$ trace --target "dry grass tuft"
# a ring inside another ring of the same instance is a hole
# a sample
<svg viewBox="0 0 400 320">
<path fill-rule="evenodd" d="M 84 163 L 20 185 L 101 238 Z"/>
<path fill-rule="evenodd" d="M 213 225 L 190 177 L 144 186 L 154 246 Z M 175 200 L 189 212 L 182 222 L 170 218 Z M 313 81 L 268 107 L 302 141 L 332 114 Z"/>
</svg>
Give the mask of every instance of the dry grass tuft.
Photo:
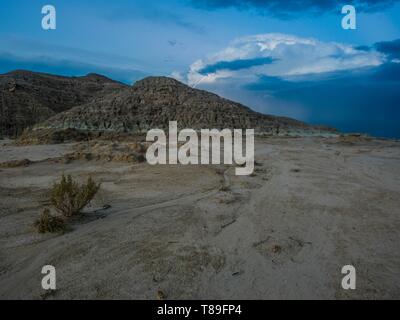
<svg viewBox="0 0 400 320">
<path fill-rule="evenodd" d="M 58 217 L 51 215 L 49 209 L 45 209 L 37 220 L 35 221 L 34 225 L 37 229 L 39 233 L 64 233 L 66 226 L 64 219 L 62 217 Z"/>
<path fill-rule="evenodd" d="M 85 184 L 80 184 L 73 180 L 69 174 L 67 177 L 63 174 L 59 183 L 55 183 L 52 188 L 51 193 L 50 199 L 51 203 L 60 213 L 66 217 L 70 217 L 74 215 L 80 214 L 82 209 L 92 200 L 100 188 L 100 184 L 97 184 L 90 176 Z"/>
</svg>

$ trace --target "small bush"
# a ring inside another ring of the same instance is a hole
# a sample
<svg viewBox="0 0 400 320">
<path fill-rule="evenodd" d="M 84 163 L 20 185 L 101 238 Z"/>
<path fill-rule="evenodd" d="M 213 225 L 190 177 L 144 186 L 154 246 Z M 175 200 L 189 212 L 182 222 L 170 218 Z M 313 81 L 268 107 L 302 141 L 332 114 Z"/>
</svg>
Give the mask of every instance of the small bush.
<svg viewBox="0 0 400 320">
<path fill-rule="evenodd" d="M 224 192 L 229 192 L 230 190 L 230 186 L 228 185 L 222 185 L 219 189 L 219 191 Z"/>
<path fill-rule="evenodd" d="M 80 214 L 82 209 L 91 201 L 98 191 L 100 187 L 100 184 L 95 183 L 91 177 L 89 177 L 86 183 L 81 185 L 74 181 L 69 174 L 66 178 L 64 174 L 63 174 L 59 183 L 55 183 L 52 188 L 51 193 L 50 200 L 53 206 L 62 214 L 67 217 L 70 217 L 74 215 Z"/>
<path fill-rule="evenodd" d="M 40 216 L 35 222 L 35 226 L 38 230 L 39 233 L 56 233 L 60 232 L 60 233 L 64 232 L 66 227 L 64 219 L 60 217 L 52 216 L 50 213 L 49 209 L 45 209 Z"/>
</svg>

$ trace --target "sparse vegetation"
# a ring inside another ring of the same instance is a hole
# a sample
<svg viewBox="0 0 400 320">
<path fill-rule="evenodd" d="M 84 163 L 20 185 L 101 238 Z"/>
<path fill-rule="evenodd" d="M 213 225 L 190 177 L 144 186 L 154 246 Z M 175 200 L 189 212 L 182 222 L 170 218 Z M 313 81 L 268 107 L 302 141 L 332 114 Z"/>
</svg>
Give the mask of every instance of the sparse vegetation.
<svg viewBox="0 0 400 320">
<path fill-rule="evenodd" d="M 72 179 L 71 175 L 66 176 L 63 174 L 59 183 L 55 183 L 52 188 L 50 198 L 51 203 L 60 213 L 66 217 L 70 217 L 74 215 L 80 214 L 82 209 L 89 204 L 96 194 L 100 188 L 100 184 L 96 183 L 90 176 L 85 184 L 80 184 Z"/>
<path fill-rule="evenodd" d="M 160 300 L 165 300 L 167 297 L 165 293 L 161 290 L 158 290 L 157 293 L 157 299 Z"/>
<path fill-rule="evenodd" d="M 64 219 L 61 217 L 52 216 L 49 209 L 45 209 L 40 216 L 35 222 L 35 224 L 34 224 L 37 229 L 39 233 L 62 233 L 66 230 L 66 225 Z"/>
<path fill-rule="evenodd" d="M 28 159 L 25 159 L 21 160 L 15 160 L 3 162 L 0 163 L 0 168 L 14 168 L 18 167 L 29 166 L 32 162 Z"/>
<path fill-rule="evenodd" d="M 228 185 L 224 185 L 226 184 L 222 185 L 219 189 L 219 191 L 224 192 L 229 192 L 230 190 L 230 186 Z"/>
</svg>

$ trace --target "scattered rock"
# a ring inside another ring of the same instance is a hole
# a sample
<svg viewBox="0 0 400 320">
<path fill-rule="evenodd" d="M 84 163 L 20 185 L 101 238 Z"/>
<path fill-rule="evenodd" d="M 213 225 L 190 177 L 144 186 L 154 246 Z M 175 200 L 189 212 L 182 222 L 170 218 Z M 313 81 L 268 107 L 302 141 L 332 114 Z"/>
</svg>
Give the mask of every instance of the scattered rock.
<svg viewBox="0 0 400 320">
<path fill-rule="evenodd" d="M 117 143 L 112 141 L 100 140 L 93 141 L 87 142 L 76 145 L 74 152 L 64 156 L 65 161 L 82 160 L 90 161 L 93 160 L 100 160 L 110 162 L 112 161 L 117 162 L 123 162 L 140 163 L 145 161 L 145 153 L 148 147 L 143 143 L 139 142 L 127 141 L 123 142 L 123 141 Z"/>
<path fill-rule="evenodd" d="M 161 290 L 158 290 L 157 295 L 157 299 L 160 300 L 165 300 L 167 297 L 165 293 Z"/>
<path fill-rule="evenodd" d="M 8 161 L 0 163 L 0 167 L 5 168 L 13 168 L 17 167 L 28 166 L 33 163 L 33 162 L 28 159 L 25 159 L 21 160 L 16 160 Z"/>
</svg>

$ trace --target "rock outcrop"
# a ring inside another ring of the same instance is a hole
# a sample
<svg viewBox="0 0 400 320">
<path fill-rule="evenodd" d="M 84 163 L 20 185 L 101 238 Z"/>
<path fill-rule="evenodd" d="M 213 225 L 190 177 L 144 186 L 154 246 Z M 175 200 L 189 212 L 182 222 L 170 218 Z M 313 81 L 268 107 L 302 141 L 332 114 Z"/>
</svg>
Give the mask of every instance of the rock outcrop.
<svg viewBox="0 0 400 320">
<path fill-rule="evenodd" d="M 96 74 L 91 74 L 81 77 L 68 77 L 58 76 L 21 70 L 0 75 L 0 136 L 14 136 L 18 135 L 26 128 L 43 121 L 56 114 L 64 111 L 76 106 L 86 103 L 95 97 L 102 96 L 115 92 L 128 86 Z"/>
<path fill-rule="evenodd" d="M 212 128 L 220 129 L 229 128 L 253 128 L 258 133 L 277 135 L 287 134 L 291 135 L 324 134 L 334 133 L 335 129 L 311 126 L 303 122 L 284 117 L 279 117 L 258 113 L 241 104 L 222 98 L 215 94 L 205 91 L 192 88 L 174 79 L 163 77 L 149 77 L 135 83 L 132 87 L 125 88 L 111 93 L 107 95 L 94 97 L 91 101 L 56 115 L 36 126 L 34 130 L 45 129 L 74 129 L 86 131 L 115 132 L 138 134 L 156 128 L 168 130 L 169 121 L 178 121 L 179 128 L 191 128 L 195 129 Z"/>
<path fill-rule="evenodd" d="M 137 82 L 131 87 L 97 74 L 91 74 L 81 77 L 65 77 L 27 71 L 14 71 L 0 76 L 0 136 L 19 136 L 27 127 L 36 131 L 44 129 L 52 133 L 52 139 L 63 141 L 63 131 L 76 135 L 83 131 L 87 132 L 140 134 L 154 128 L 168 130 L 169 121 L 178 121 L 179 128 L 212 129 L 236 128 L 240 129 L 253 128 L 258 134 L 281 135 L 301 135 L 328 134 L 335 133 L 334 129 L 311 126 L 303 122 L 284 117 L 279 117 L 258 113 L 241 104 L 222 98 L 215 94 L 205 91 L 192 88 L 174 79 L 166 77 L 149 77 Z"/>
</svg>

